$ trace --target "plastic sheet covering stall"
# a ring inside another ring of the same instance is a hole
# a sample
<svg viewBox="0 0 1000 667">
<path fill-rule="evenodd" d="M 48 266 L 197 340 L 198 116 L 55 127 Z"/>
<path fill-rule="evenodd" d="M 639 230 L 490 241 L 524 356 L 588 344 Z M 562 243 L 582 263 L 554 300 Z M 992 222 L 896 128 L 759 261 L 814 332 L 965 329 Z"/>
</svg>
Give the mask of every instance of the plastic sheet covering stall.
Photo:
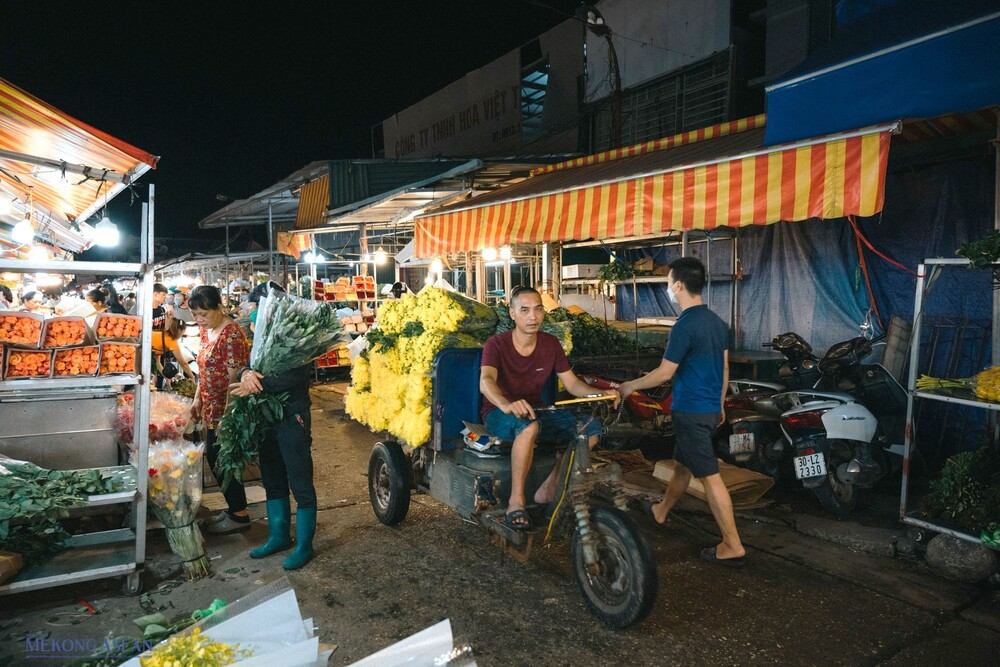
<svg viewBox="0 0 1000 667">
<path fill-rule="evenodd" d="M 739 283 L 739 337 L 745 348 L 755 349 L 778 333 L 794 330 L 820 350 L 856 334 L 868 310 L 867 297 L 856 271 L 857 263 L 854 240 L 850 226 L 843 220 L 827 221 L 812 220 L 804 223 L 784 223 L 741 230 L 739 242 L 744 278 Z M 666 284 L 642 285 L 638 290 L 640 317 L 676 314 L 667 295 Z M 712 310 L 728 321 L 731 307 L 729 283 L 713 283 L 709 288 Z M 715 274 L 730 273 L 730 260 L 723 243 L 713 242 L 711 263 Z M 634 317 L 631 286 L 622 286 L 617 291 L 619 317 L 625 321 Z M 666 264 L 680 255 L 678 247 L 669 247 L 650 252 L 657 264 Z M 691 244 L 689 255 L 705 259 L 705 244 Z M 641 253 L 632 253 L 629 258 L 635 258 Z"/>
<path fill-rule="evenodd" d="M 905 266 L 914 268 L 926 257 L 953 257 L 960 244 L 986 236 L 993 229 L 994 201 L 994 164 L 991 156 L 965 159 L 891 172 L 887 175 L 886 206 L 882 216 L 863 221 L 861 228 L 874 245 Z M 988 366 L 991 358 L 991 321 L 992 293 L 989 272 L 956 269 L 942 272 L 933 285 L 933 298 L 925 299 L 918 373 L 949 377 L 968 377 Z M 920 405 L 917 424 L 922 455 L 933 468 L 954 453 L 976 447 L 987 437 L 986 412 L 927 400 Z M 869 267 L 877 305 L 885 321 L 894 314 L 912 322 L 915 277 L 869 255 Z"/>
</svg>

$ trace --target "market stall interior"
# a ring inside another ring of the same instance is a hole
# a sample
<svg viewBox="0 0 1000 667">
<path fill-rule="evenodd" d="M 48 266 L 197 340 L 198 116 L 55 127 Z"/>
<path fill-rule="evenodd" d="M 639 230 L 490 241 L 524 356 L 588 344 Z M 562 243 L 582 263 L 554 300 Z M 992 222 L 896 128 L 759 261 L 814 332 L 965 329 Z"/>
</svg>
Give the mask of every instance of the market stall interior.
<svg viewBox="0 0 1000 667">
<path fill-rule="evenodd" d="M 2 595 L 90 580 L 124 576 L 126 590 L 138 591 L 145 556 L 148 428 L 138 427 L 132 461 L 121 466 L 114 425 L 115 406 L 125 396 L 134 397 L 134 423 L 148 425 L 151 310 L 154 189 L 150 184 L 143 208 L 139 263 L 72 261 L 71 255 L 94 245 L 115 246 L 119 241 L 118 231 L 106 215 L 106 202 L 129 187 L 159 159 L 77 120 L 1 79 L 0 98 L 3 102 L 0 196 L 7 202 L 0 218 L 9 228 L 3 236 L 0 271 L 6 284 L 12 284 L 23 299 L 27 292 L 55 293 L 72 277 L 125 278 L 135 281 L 139 318 L 89 311 L 90 319 L 75 315 L 47 317 L 46 310 L 0 312 L 0 345 L 3 349 L 0 388 L 0 468 L 7 493 L 3 522 L 4 549 L 19 551 L 17 575 L 0 585 Z M 61 301 L 66 311 L 88 312 L 83 298 Z"/>
</svg>

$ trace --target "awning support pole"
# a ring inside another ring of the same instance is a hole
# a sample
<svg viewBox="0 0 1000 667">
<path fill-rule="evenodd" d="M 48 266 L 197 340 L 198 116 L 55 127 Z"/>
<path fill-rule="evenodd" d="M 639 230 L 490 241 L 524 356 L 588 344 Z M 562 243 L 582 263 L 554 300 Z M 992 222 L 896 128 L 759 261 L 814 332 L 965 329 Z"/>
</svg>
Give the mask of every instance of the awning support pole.
<svg viewBox="0 0 1000 667">
<path fill-rule="evenodd" d="M 995 158 L 995 193 L 994 229 L 1000 231 L 1000 110 L 995 110 L 995 117 L 997 128 L 997 136 L 993 143 Z M 1000 365 L 1000 290 L 993 289 L 992 327 L 992 366 Z M 1000 420 L 996 411 L 990 411 L 991 428 L 994 444 L 1000 439 Z M 919 341 L 915 342 L 910 345 L 919 345 Z"/>
<path fill-rule="evenodd" d="M 98 180 L 104 180 L 117 183 L 130 183 L 130 176 L 113 170 L 106 170 L 102 168 L 64 162 L 47 158 L 0 149 L 0 158 L 9 159 L 37 166 L 50 168 L 58 171 L 81 176 L 86 176 Z"/>
<path fill-rule="evenodd" d="M 466 250 L 464 254 L 465 264 L 465 295 L 471 298 L 474 298 L 473 273 L 474 269 L 472 256 L 474 254 Z"/>
<path fill-rule="evenodd" d="M 227 221 L 225 225 L 225 290 L 229 297 L 229 303 L 232 304 L 232 295 L 230 289 L 230 273 L 229 271 L 230 267 L 229 262 L 230 246 L 229 225 Z"/>
<path fill-rule="evenodd" d="M 273 227 L 272 202 L 268 201 L 268 221 L 267 226 L 268 248 L 268 278 L 269 280 L 273 279 L 274 268 L 273 261 Z"/>
<path fill-rule="evenodd" d="M 550 248 L 548 243 L 543 243 L 542 248 L 541 277 L 542 289 L 552 292 L 552 286 L 550 282 Z"/>
<path fill-rule="evenodd" d="M 740 237 L 738 229 L 732 239 L 733 246 L 732 251 L 732 275 L 731 322 L 734 338 L 733 345 L 735 349 L 740 349 L 742 343 L 740 329 L 739 292 L 739 283 L 738 276 L 740 268 L 740 258 L 739 254 L 740 246 L 739 241 Z"/>
<path fill-rule="evenodd" d="M 486 303 L 486 285 L 488 278 L 486 267 L 483 259 L 481 253 L 476 253 L 476 282 L 476 299 L 482 303 Z"/>
</svg>

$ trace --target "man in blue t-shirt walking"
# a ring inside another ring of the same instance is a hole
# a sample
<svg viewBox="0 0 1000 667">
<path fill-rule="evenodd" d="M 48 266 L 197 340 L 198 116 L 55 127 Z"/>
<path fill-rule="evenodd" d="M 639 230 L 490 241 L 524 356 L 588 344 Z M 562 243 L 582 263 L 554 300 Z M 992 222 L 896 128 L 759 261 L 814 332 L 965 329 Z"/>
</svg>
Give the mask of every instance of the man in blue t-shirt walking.
<svg viewBox="0 0 1000 667">
<path fill-rule="evenodd" d="M 724 403 L 728 381 L 728 326 L 703 304 L 701 295 L 705 282 L 705 268 L 697 258 L 681 258 L 671 264 L 668 279 L 669 298 L 683 311 L 672 329 L 660 366 L 642 377 L 622 384 L 618 389 L 623 398 L 637 390 L 657 387 L 673 379 L 672 415 L 675 437 L 674 458 L 678 465 L 663 499 L 651 508 L 657 523 L 665 524 L 672 508 L 685 492 L 693 475 L 703 482 L 709 505 L 722 535 L 722 542 L 701 552 L 701 559 L 732 567 L 745 565 L 746 551 L 737 532 L 731 498 L 720 474 L 712 443 L 713 431 L 725 420 Z"/>
</svg>

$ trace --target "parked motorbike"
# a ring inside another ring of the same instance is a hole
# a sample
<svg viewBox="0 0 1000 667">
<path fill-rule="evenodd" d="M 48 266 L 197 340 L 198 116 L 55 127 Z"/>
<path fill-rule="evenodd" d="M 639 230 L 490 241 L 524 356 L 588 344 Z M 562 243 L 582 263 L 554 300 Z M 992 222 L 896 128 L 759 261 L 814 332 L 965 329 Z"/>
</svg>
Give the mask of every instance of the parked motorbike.
<svg viewBox="0 0 1000 667">
<path fill-rule="evenodd" d="M 901 454 L 906 400 L 905 390 L 885 368 L 877 364 L 863 364 L 862 359 L 871 353 L 872 341 L 860 336 L 831 346 L 818 365 L 821 377 L 815 389 L 803 389 L 773 395 L 775 404 L 786 409 L 780 416 L 781 428 L 794 450 L 792 462 L 795 475 L 805 487 L 811 489 L 825 509 L 841 517 L 849 515 L 856 507 L 861 490 L 873 486 L 892 471 L 898 462 L 893 455 Z"/>
<path fill-rule="evenodd" d="M 812 353 L 812 348 L 802 337 L 792 331 L 774 337 L 772 341 L 763 345 L 785 355 L 785 361 L 779 369 L 779 377 L 783 384 L 753 380 L 731 380 L 725 402 L 726 422 L 715 432 L 714 441 L 717 456 L 729 463 L 757 471 L 777 479 L 790 478 L 792 449 L 781 430 L 780 420 L 783 409 L 774 402 L 774 395 L 790 389 L 810 387 L 819 379 L 818 361 Z"/>
<path fill-rule="evenodd" d="M 672 457 L 674 436 L 671 414 L 672 395 L 669 384 L 647 390 L 637 390 L 620 403 L 617 411 L 610 411 L 604 415 L 605 433 L 602 445 L 607 449 L 620 450 L 639 449 L 647 460 L 658 460 Z M 585 373 L 580 376 L 584 382 L 598 389 L 617 389 L 622 382 L 594 373 Z"/>
</svg>

